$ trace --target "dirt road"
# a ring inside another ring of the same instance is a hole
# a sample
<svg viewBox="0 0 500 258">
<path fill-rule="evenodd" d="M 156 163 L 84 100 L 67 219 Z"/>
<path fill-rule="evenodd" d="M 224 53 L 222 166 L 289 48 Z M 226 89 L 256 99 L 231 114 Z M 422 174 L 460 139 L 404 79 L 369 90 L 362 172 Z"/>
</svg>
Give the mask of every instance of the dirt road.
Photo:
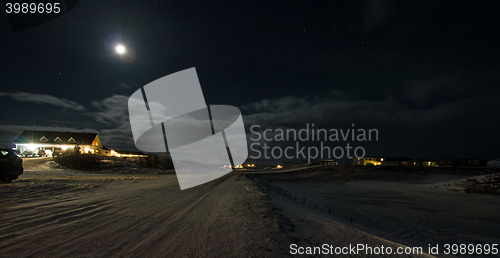
<svg viewBox="0 0 500 258">
<path fill-rule="evenodd" d="M 181 191 L 175 175 L 102 175 L 80 173 L 51 167 L 48 160 L 32 161 L 18 181 L 0 185 L 0 257 L 282 257 L 290 257 L 290 244 L 311 246 L 326 243 L 347 244 L 356 242 L 400 246 L 325 218 L 320 214 L 307 214 L 307 222 L 298 214 L 288 217 L 284 211 L 291 208 L 274 205 L 272 197 L 243 174 L 232 174 L 198 187 Z"/>
</svg>

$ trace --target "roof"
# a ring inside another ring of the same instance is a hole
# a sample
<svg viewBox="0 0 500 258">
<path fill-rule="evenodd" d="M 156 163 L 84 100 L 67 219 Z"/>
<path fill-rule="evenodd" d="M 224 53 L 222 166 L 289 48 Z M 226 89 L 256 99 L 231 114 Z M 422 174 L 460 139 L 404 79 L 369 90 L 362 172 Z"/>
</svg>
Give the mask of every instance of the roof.
<svg viewBox="0 0 500 258">
<path fill-rule="evenodd" d="M 72 144 L 87 145 L 91 145 L 98 133 L 67 132 L 44 131 L 26 130 L 12 142 L 15 144 L 32 144 L 30 143 L 39 144 L 49 143 L 54 144 Z"/>
</svg>

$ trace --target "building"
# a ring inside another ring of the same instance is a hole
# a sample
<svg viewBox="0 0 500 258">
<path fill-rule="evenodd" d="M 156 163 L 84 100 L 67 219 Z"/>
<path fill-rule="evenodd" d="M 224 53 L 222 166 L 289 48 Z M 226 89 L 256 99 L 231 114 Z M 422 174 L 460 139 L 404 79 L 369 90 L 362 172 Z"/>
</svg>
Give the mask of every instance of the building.
<svg viewBox="0 0 500 258">
<path fill-rule="evenodd" d="M 97 133 L 67 132 L 44 131 L 26 130 L 12 142 L 15 146 L 14 150 L 15 150 L 22 154 L 26 151 L 30 151 L 36 154 L 39 150 L 44 151 L 47 156 L 53 156 L 53 153 L 57 153 L 68 149 L 72 149 L 78 146 L 81 153 L 95 154 L 97 155 L 123 157 L 147 157 L 146 153 L 134 151 L 111 150 L 103 146 Z"/>
<path fill-rule="evenodd" d="M 246 163 L 242 164 L 242 167 L 247 168 L 253 168 L 257 167 L 255 165 L 255 163 L 249 162 L 244 162 Z"/>
<path fill-rule="evenodd" d="M 434 167 L 438 167 L 437 162 L 438 161 L 432 160 L 428 160 L 422 159 L 421 162 L 422 166 Z"/>
<path fill-rule="evenodd" d="M 437 167 L 437 162 L 432 160 L 426 159 L 417 158 L 401 157 L 382 157 L 370 156 L 366 156 L 363 158 L 353 158 L 353 165 L 368 166 L 412 166 Z"/>
<path fill-rule="evenodd" d="M 385 157 L 387 158 L 382 158 L 382 162 L 384 162 L 380 165 L 391 166 L 402 166 L 410 164 L 412 164 L 411 159 L 412 158 L 405 158 L 389 157 Z"/>
<path fill-rule="evenodd" d="M 457 166 L 472 167 L 484 167 L 488 165 L 488 163 L 486 159 L 476 158 L 443 158 L 439 160 L 439 166 L 444 167 L 453 167 Z"/>
<path fill-rule="evenodd" d="M 441 158 L 438 163 L 440 167 L 447 167 L 456 166 L 460 166 L 461 163 L 459 159 L 453 158 Z"/>
<path fill-rule="evenodd" d="M 149 156 L 145 153 L 138 151 L 134 151 L 116 150 L 111 150 L 110 152 L 110 156 L 123 157 L 121 158 L 130 157 L 146 157 Z"/>
<path fill-rule="evenodd" d="M 487 166 L 487 162 L 488 163 L 486 159 L 476 158 L 467 158 L 465 159 L 461 159 L 461 164 L 462 166 L 477 167 L 483 167 Z"/>
<path fill-rule="evenodd" d="M 412 166 L 433 167 L 437 167 L 437 162 L 433 160 L 418 158 L 413 158 L 409 160 L 407 165 Z"/>
<path fill-rule="evenodd" d="M 338 165 L 338 163 L 330 159 L 319 159 L 314 161 L 310 164 L 313 165 Z"/>
<path fill-rule="evenodd" d="M 384 158 L 383 157 L 373 156 L 366 156 L 362 158 L 354 158 L 353 161 L 353 165 L 364 166 L 370 166 L 377 165 L 381 165 Z"/>
<path fill-rule="evenodd" d="M 75 148 L 77 145 L 80 149 L 81 153 L 89 153 L 93 154 L 104 155 L 105 152 L 97 133 L 66 132 L 40 131 L 26 130 L 12 142 L 15 146 L 14 150 L 16 150 L 22 153 L 26 151 L 38 152 L 39 150 L 43 150 L 49 157 L 55 152 L 60 152 L 70 148 Z"/>
</svg>

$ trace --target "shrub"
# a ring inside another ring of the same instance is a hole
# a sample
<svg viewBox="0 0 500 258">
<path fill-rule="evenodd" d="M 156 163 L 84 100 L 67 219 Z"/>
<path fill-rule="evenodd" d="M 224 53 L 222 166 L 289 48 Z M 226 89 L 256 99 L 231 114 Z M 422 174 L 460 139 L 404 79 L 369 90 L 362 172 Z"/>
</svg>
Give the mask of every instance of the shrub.
<svg viewBox="0 0 500 258">
<path fill-rule="evenodd" d="M 60 165 L 69 168 L 77 170 L 95 170 L 99 169 L 99 159 L 97 155 L 93 154 L 81 154 L 78 152 L 70 154 L 64 152 L 56 157 L 54 157 L 54 161 Z"/>
</svg>

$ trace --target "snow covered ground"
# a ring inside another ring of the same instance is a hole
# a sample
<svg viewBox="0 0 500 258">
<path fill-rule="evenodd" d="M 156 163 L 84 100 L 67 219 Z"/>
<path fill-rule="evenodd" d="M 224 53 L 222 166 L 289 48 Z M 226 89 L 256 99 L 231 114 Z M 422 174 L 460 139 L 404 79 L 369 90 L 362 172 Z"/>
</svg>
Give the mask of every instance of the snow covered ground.
<svg viewBox="0 0 500 258">
<path fill-rule="evenodd" d="M 423 185 L 406 190 L 401 183 L 380 183 L 361 182 L 339 183 L 314 180 L 294 180 L 292 175 L 280 174 L 276 183 L 328 205 L 338 204 L 334 217 L 299 203 L 279 193 L 262 188 L 243 173 L 232 173 L 222 178 L 181 192 L 175 175 L 144 171 L 134 174 L 129 171 L 102 171 L 98 173 L 84 173 L 59 168 L 49 159 L 25 159 L 25 173 L 15 182 L 0 184 L 0 257 L 290 257 L 290 245 L 312 247 L 327 244 L 341 247 L 358 244 L 396 248 L 403 246 L 394 239 L 411 240 L 423 247 L 422 241 L 442 241 L 437 235 L 454 241 L 498 241 L 498 223 L 493 214 L 498 214 L 498 202 L 493 198 L 463 195 L 466 205 L 452 209 L 446 201 L 455 201 L 458 194 Z M 429 207 L 423 204 L 430 201 L 433 194 L 442 200 Z M 471 206 L 474 201 L 483 210 L 480 217 L 472 211 L 481 209 Z M 404 257 L 431 257 L 425 254 L 402 256 Z M 437 211 L 437 218 L 426 217 L 432 211 Z M 345 255 L 349 257 L 374 257 L 369 255 Z M 381 257 L 403 257 L 397 255 L 376 255 Z M 347 220 L 354 217 L 354 224 Z M 461 220 L 464 224 L 457 226 Z"/>
<path fill-rule="evenodd" d="M 315 208 L 323 214 L 328 214 L 329 208 L 331 215 L 336 221 L 347 224 L 374 235 L 396 242 L 410 246 L 428 247 L 428 245 L 461 244 L 500 244 L 500 195 L 464 194 L 459 183 L 470 177 L 479 178 L 486 176 L 472 176 L 468 174 L 440 174 L 396 173 L 379 171 L 366 171 L 362 170 L 351 173 L 337 173 L 333 171 L 317 171 L 309 173 L 297 173 L 269 175 L 262 175 L 255 177 L 263 184 L 270 183 L 272 192 L 283 197 L 290 195 L 287 199 L 310 210 Z M 496 257 L 491 255 L 463 255 L 467 257 Z M 305 197 L 306 204 L 302 204 Z"/>
</svg>

